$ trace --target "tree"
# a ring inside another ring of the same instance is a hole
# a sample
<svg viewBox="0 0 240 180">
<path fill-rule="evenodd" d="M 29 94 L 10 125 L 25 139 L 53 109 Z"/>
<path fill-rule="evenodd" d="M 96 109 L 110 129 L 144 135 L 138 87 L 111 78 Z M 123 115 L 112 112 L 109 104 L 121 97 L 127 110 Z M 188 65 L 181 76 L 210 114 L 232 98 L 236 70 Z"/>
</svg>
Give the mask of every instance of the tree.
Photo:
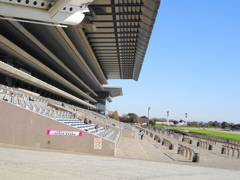
<svg viewBox="0 0 240 180">
<path fill-rule="evenodd" d="M 128 121 L 127 117 L 129 117 L 125 114 L 124 114 L 120 117 L 120 121 L 125 122 L 127 122 Z"/>
<path fill-rule="evenodd" d="M 140 117 L 135 117 L 134 120 L 135 123 L 142 123 L 143 121 L 144 120 Z"/>
<path fill-rule="evenodd" d="M 221 126 L 219 122 L 215 121 L 212 123 L 212 126 L 216 127 L 220 127 Z"/>
<path fill-rule="evenodd" d="M 144 116 L 141 116 L 142 122 L 143 123 L 147 123 L 148 121 L 148 117 Z"/>
<path fill-rule="evenodd" d="M 141 116 L 142 119 L 147 119 L 148 121 L 148 117 L 146 116 Z"/>
<path fill-rule="evenodd" d="M 224 121 L 224 123 L 223 121 L 221 125 L 222 129 L 228 128 L 230 126 L 227 122 Z"/>
<path fill-rule="evenodd" d="M 235 125 L 231 125 L 231 130 L 240 130 L 240 124 L 233 124 Z"/>
<path fill-rule="evenodd" d="M 206 124 L 209 126 L 213 126 L 213 121 L 210 121 Z"/>
<path fill-rule="evenodd" d="M 175 125 L 178 124 L 178 121 L 174 120 L 176 121 L 173 121 L 174 126 Z"/>
<path fill-rule="evenodd" d="M 198 124 L 198 122 L 196 121 L 188 121 L 188 125 L 191 126 L 197 126 Z"/>
<path fill-rule="evenodd" d="M 119 121 L 120 119 L 120 118 L 118 114 L 117 110 L 115 111 L 114 112 L 114 113 L 109 115 L 109 117 L 113 118 L 114 119 Z"/>
<path fill-rule="evenodd" d="M 166 118 L 159 118 L 158 121 L 161 122 L 166 122 L 167 121 Z"/>
<path fill-rule="evenodd" d="M 152 124 L 150 125 L 155 126 L 156 122 L 156 120 L 154 119 L 150 119 L 149 124 Z"/>
<path fill-rule="evenodd" d="M 134 118 L 139 117 L 134 113 L 128 113 L 128 118 L 129 122 L 134 122 Z"/>
</svg>

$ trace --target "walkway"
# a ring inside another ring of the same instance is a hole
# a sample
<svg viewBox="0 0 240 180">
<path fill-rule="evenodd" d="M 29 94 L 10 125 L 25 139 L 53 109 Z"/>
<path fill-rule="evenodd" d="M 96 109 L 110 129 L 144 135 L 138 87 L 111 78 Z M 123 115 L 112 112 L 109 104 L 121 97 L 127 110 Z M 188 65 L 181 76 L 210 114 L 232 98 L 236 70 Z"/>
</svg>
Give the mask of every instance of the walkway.
<svg viewBox="0 0 240 180">
<path fill-rule="evenodd" d="M 130 139 L 122 137 L 118 145 L 117 157 L 102 156 L 78 153 L 67 152 L 52 150 L 27 148 L 23 147 L 0 144 L 0 180 L 10 179 L 11 180 L 58 180 L 73 179 L 96 180 L 153 180 L 161 179 L 162 180 L 203 180 L 215 180 L 236 179 L 240 177 L 240 159 L 234 159 L 230 157 L 224 157 L 220 155 L 215 155 L 215 151 L 209 152 L 207 150 L 203 150 L 200 152 L 201 158 L 199 163 L 193 163 L 187 160 L 176 153 L 176 146 L 174 150 L 169 150 L 164 146 L 159 143 L 154 142 L 148 135 L 142 141 L 138 135 L 135 139 Z M 226 166 L 225 169 L 217 169 L 220 161 Z M 216 168 L 208 168 L 212 166 Z"/>
<path fill-rule="evenodd" d="M 204 148 L 196 146 L 197 142 L 197 139 L 192 138 L 192 144 L 187 144 L 186 142 L 182 142 L 182 137 L 178 140 L 168 136 L 155 132 L 153 133 L 157 134 L 161 139 L 166 138 L 174 144 L 174 150 L 169 150 L 166 146 L 162 146 L 161 143 L 158 143 L 151 138 L 145 134 L 143 141 L 140 139 L 140 135 L 137 135 L 135 139 L 131 139 L 123 137 L 121 137 L 120 141 L 117 147 L 117 152 L 116 156 L 120 158 L 140 159 L 142 160 L 155 161 L 169 163 L 185 165 L 207 167 L 223 169 L 240 171 L 240 159 L 233 157 L 221 154 L 222 143 L 218 143 L 215 145 L 213 145 L 213 150 L 210 151 Z M 194 163 L 190 160 L 178 154 L 177 153 L 178 145 L 179 143 L 191 148 L 196 152 L 200 154 L 200 163 Z"/>
</svg>

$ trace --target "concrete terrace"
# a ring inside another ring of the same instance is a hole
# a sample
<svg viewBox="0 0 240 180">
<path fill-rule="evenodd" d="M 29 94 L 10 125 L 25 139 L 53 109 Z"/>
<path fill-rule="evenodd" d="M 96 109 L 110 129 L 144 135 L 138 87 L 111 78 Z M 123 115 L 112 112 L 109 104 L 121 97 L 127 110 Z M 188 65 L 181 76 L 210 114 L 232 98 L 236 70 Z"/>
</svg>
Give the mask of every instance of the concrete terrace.
<svg viewBox="0 0 240 180">
<path fill-rule="evenodd" d="M 0 152 L 1 156 L 0 167 L 0 179 L 5 179 L 18 180 L 35 179 L 37 180 L 44 179 L 114 179 L 182 179 L 186 180 L 201 179 L 237 179 L 240 175 L 240 159 L 220 154 L 220 144 L 214 145 L 213 150 L 210 152 L 207 150 L 200 147 L 196 147 L 196 152 L 200 153 L 200 163 L 195 163 L 191 162 L 177 153 L 177 146 L 174 147 L 174 150 L 168 150 L 168 148 L 158 143 L 148 136 L 145 136 L 143 140 L 140 140 L 140 136 L 138 136 L 134 139 L 130 139 L 122 136 L 118 145 L 116 157 L 104 156 L 100 156 L 96 155 L 43 149 L 28 148 L 3 144 L 0 144 Z M 174 144 L 179 143 L 177 139 L 168 139 Z M 192 147 L 193 149 L 197 141 L 193 139 Z M 164 139 L 168 137 L 160 137 Z"/>
<path fill-rule="evenodd" d="M 210 151 L 204 148 L 196 146 L 198 139 L 190 138 L 192 140 L 192 144 L 184 143 L 181 138 L 178 140 L 162 134 L 155 132 L 153 133 L 157 135 L 162 139 L 164 138 L 169 140 L 174 145 L 174 149 L 170 150 L 166 147 L 151 138 L 146 133 L 142 141 L 139 135 L 134 139 L 132 139 L 121 137 L 117 150 L 117 157 L 135 159 L 139 159 L 149 161 L 156 161 L 160 162 L 177 164 L 195 166 L 224 169 L 231 170 L 240 171 L 240 159 L 233 157 L 221 154 L 221 148 L 223 144 L 217 142 L 216 145 L 213 145 L 213 150 Z M 199 163 L 194 163 L 190 160 L 181 155 L 177 153 L 178 145 L 179 143 L 192 149 L 194 149 L 195 152 L 200 154 L 200 159 Z"/>
</svg>

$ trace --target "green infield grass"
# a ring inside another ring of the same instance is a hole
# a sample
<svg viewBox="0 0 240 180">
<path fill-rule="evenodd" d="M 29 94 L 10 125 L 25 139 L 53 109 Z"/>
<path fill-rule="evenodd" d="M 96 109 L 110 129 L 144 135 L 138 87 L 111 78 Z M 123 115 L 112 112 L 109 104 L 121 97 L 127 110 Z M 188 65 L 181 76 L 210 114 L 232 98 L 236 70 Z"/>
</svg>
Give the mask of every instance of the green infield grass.
<svg viewBox="0 0 240 180">
<path fill-rule="evenodd" d="M 236 140 L 240 141 L 240 134 L 236 134 L 225 132 L 220 132 L 208 130 L 204 130 L 195 128 L 181 127 L 176 127 L 172 128 L 172 127 L 168 129 L 171 129 L 184 130 L 193 132 L 206 134 L 208 136 L 223 138 L 227 139 Z"/>
</svg>

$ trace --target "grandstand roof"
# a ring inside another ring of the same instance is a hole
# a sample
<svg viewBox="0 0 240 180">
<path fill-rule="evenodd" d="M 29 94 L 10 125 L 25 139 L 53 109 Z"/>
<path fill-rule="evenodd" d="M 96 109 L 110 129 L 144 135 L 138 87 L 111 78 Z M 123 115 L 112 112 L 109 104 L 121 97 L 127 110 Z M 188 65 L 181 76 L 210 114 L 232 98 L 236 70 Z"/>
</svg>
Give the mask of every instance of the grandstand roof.
<svg viewBox="0 0 240 180">
<path fill-rule="evenodd" d="M 107 85 L 103 85 L 104 90 L 109 92 L 111 97 L 123 96 L 122 95 L 122 87 Z"/>
<path fill-rule="evenodd" d="M 0 0 L 0 32 L 1 36 L 0 49 L 0 60 L 18 69 L 26 71 L 31 75 L 57 87 L 74 96 L 85 101 L 94 104 L 98 95 L 95 93 L 101 91 L 106 92 L 107 79 L 131 79 L 138 80 L 146 51 L 160 3 L 160 0 L 70 0 L 62 1 L 58 0 L 24 1 L 14 1 Z M 109 96 L 114 97 L 123 94 L 119 87 L 108 89 Z M 72 19 L 72 17 L 81 17 L 82 19 Z M 33 84 L 32 82 L 25 79 L 28 83 Z M 16 78 L 19 76 L 10 75 Z M 86 106 L 93 107 L 90 104 Z M 34 86 L 38 86 L 35 82 Z"/>
<path fill-rule="evenodd" d="M 86 28 L 85 33 L 97 59 L 105 74 L 108 79 L 131 79 L 138 80 L 144 58 L 148 44 L 160 3 L 160 0 L 156 1 L 150 0 L 99 0 L 95 0 L 90 6 L 90 12 L 86 14 L 85 23 L 92 28 Z"/>
</svg>

